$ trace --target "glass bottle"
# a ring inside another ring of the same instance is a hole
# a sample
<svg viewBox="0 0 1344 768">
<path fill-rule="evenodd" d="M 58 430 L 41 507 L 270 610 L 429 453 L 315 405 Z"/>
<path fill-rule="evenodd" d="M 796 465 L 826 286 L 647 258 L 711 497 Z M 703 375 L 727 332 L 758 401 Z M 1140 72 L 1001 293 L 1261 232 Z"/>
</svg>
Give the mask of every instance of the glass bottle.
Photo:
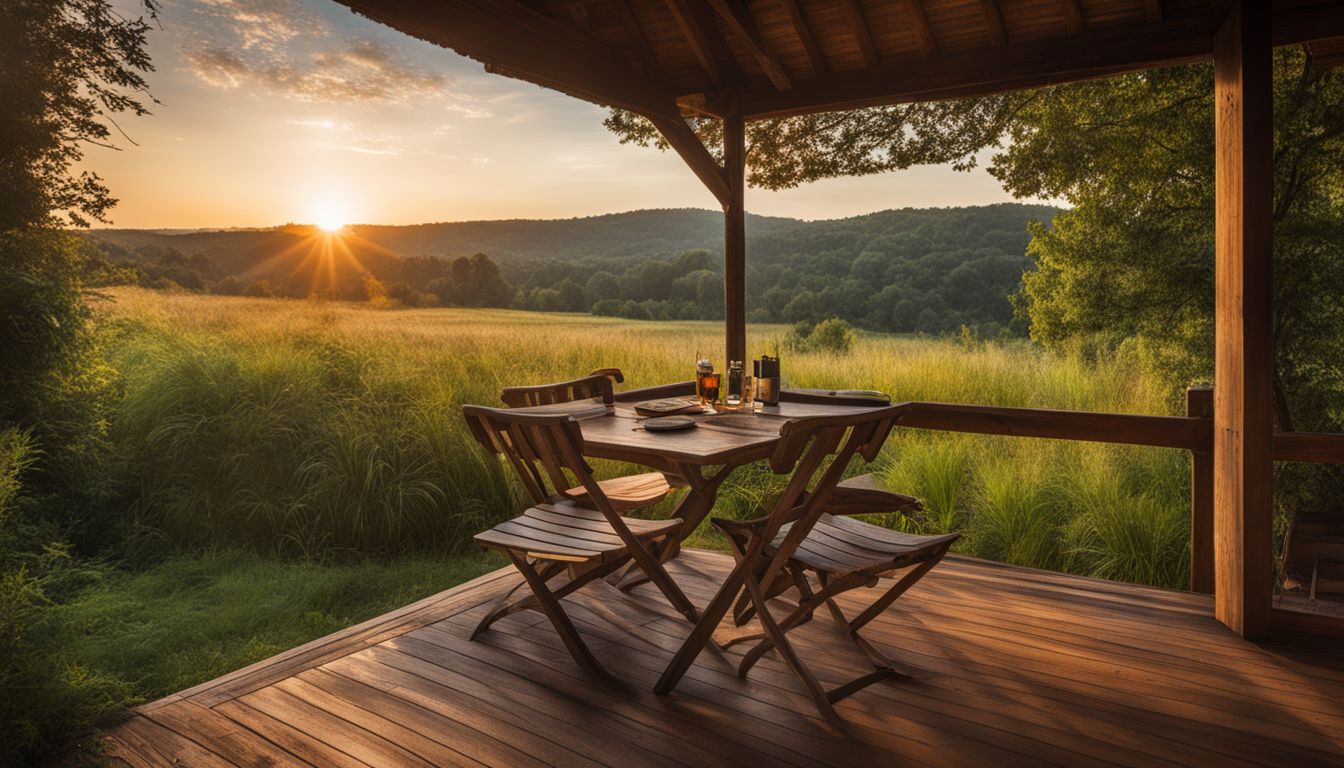
<svg viewBox="0 0 1344 768">
<path fill-rule="evenodd" d="M 743 361 L 730 361 L 728 371 L 727 394 L 725 400 L 726 404 L 732 408 L 741 405 L 743 393 Z"/>
</svg>

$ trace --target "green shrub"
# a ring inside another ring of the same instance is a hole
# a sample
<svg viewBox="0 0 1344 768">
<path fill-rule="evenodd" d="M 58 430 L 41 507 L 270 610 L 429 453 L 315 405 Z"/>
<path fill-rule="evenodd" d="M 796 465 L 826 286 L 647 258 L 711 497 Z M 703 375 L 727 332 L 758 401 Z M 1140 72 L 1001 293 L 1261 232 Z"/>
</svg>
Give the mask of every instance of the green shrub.
<svg viewBox="0 0 1344 768">
<path fill-rule="evenodd" d="M 99 676 L 64 662 L 55 649 L 52 607 L 41 580 L 22 563 L 23 552 L 0 551 L 0 692 L 0 734 L 0 765 L 20 765 L 44 761 L 60 754 L 88 732 L 89 726 L 98 718 L 119 708 L 127 695 L 126 684 Z M 0 432 L 0 541 L 10 542 L 8 527 L 15 522 L 17 509 L 23 494 L 22 479 L 37 459 L 31 440 L 26 433 L 11 427 Z"/>
<path fill-rule="evenodd" d="M 841 318 L 833 317 L 818 323 L 807 321 L 801 321 L 795 324 L 785 339 L 785 347 L 791 351 L 800 352 L 843 354 L 849 353 L 855 344 L 856 335 L 848 323 Z"/>
</svg>

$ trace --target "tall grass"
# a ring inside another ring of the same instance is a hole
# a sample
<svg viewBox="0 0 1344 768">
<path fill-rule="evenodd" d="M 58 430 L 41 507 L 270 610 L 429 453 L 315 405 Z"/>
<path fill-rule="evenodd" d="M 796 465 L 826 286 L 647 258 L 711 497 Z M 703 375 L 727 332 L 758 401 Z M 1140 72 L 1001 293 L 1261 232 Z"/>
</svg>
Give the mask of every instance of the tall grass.
<svg viewBox="0 0 1344 768">
<path fill-rule="evenodd" d="M 116 330 L 109 346 L 124 392 L 112 429 L 128 472 L 126 487 L 143 540 L 180 545 L 248 546 L 260 551 L 316 559 L 350 551 L 395 553 L 413 549 L 453 550 L 469 543 L 470 534 L 511 512 L 520 495 L 498 465 L 474 446 L 459 415 L 461 403 L 494 403 L 503 385 L 558 380 L 610 365 L 624 369 L 629 387 L 687 379 L 697 352 L 722 362 L 722 328 L 713 322 L 649 323 L 575 315 L 451 309 L 380 311 L 356 305 L 165 294 L 123 288 L 99 311 Z M 1185 459 L 1181 452 L 897 429 L 876 468 L 885 484 L 926 501 L 919 519 L 893 518 L 887 524 L 909 530 L 964 532 L 962 551 L 1011 562 L 1168 586 L 1185 583 L 1188 501 Z M 901 399 L 1136 413 L 1174 413 L 1180 396 L 1123 361 L 1047 354 L 1025 343 L 994 346 L 861 334 L 850 353 L 793 352 L 783 360 L 788 385 L 877 388 Z M 762 467 L 740 469 L 723 488 L 716 514 L 743 517 L 779 488 L 779 480 Z M 774 350 L 788 329 L 768 325 L 749 329 L 749 350 Z M 602 461 L 599 472 L 623 472 L 622 466 Z M 692 543 L 714 543 L 703 530 Z"/>
</svg>

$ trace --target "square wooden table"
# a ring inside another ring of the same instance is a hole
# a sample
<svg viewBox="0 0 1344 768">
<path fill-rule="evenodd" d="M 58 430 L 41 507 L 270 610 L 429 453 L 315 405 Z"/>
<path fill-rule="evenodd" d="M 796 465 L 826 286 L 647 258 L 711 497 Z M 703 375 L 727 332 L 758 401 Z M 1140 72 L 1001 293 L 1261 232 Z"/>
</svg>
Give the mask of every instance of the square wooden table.
<svg viewBox="0 0 1344 768">
<path fill-rule="evenodd" d="M 720 484 L 739 466 L 770 457 L 780 440 L 780 428 L 790 420 L 811 416 L 846 415 L 886 406 L 798 402 L 786 402 L 754 412 L 748 409 L 710 414 L 690 414 L 697 424 L 695 428 L 671 432 L 649 432 L 641 426 L 644 418 L 635 412 L 632 398 L 640 392 L 624 392 L 616 404 L 605 404 L 600 398 L 524 409 L 544 413 L 569 412 L 579 421 L 585 456 L 640 464 L 684 478 L 690 487 L 672 515 L 684 520 L 679 540 L 683 540 L 695 530 L 713 508 Z M 741 562 L 729 574 L 654 688 L 657 693 L 669 693 L 711 639 L 714 631 L 742 589 L 747 563 Z"/>
</svg>

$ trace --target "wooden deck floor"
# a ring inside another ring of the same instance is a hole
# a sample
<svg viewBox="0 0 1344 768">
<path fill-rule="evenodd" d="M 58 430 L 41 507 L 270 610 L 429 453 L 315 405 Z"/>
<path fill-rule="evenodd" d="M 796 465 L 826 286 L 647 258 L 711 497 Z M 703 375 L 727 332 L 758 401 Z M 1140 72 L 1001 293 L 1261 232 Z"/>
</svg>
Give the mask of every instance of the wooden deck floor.
<svg viewBox="0 0 1344 768">
<path fill-rule="evenodd" d="M 913 681 L 878 683 L 838 706 L 851 732 L 839 737 L 819 720 L 795 680 L 772 653 L 742 682 L 719 652 L 707 651 L 672 696 L 659 697 L 648 691 L 689 627 L 646 585 L 627 598 L 605 587 L 567 600 L 571 613 L 603 663 L 629 685 L 615 688 L 579 672 L 545 620 L 531 611 L 502 620 L 477 643 L 465 639 L 487 602 L 520 579 L 511 569 L 498 571 L 380 618 L 151 704 L 108 733 L 110 755 L 132 765 L 591 765 L 770 766 L 1037 765 L 1344 765 L 1344 650 L 1246 644 L 1211 620 L 1209 598 L 1029 570 L 951 557 L 873 625 L 872 637 L 926 672 Z M 825 678 L 864 669 L 824 616 L 796 632 L 800 646 Z M 695 602 L 704 604 L 730 561 L 722 554 L 688 550 L 671 567 Z"/>
</svg>

